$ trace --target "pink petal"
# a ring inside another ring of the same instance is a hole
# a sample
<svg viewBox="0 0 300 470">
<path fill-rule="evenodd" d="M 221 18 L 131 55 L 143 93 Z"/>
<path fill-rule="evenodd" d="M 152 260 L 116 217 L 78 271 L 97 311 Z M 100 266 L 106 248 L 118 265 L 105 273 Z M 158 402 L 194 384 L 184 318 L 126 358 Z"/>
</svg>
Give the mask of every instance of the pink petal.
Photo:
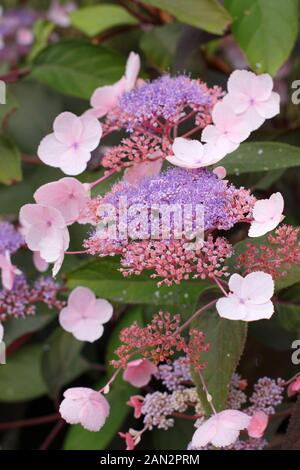
<svg viewBox="0 0 300 470">
<path fill-rule="evenodd" d="M 79 181 L 74 178 L 67 177 L 54 182 L 49 183 L 42 186 L 34 193 L 34 198 L 37 203 L 47 205 L 55 208 L 60 211 L 64 218 L 67 225 L 74 223 L 79 217 L 81 211 L 85 205 L 87 200 L 87 195 L 84 186 Z"/>
<path fill-rule="evenodd" d="M 253 438 L 261 438 L 263 435 L 266 428 L 268 424 L 268 418 L 267 414 L 262 411 L 257 411 L 252 417 L 249 425 L 247 429 L 248 431 L 249 436 Z"/>
<path fill-rule="evenodd" d="M 255 108 L 258 113 L 262 118 L 267 119 L 269 119 L 279 114 L 280 110 L 280 96 L 278 93 L 272 92 L 271 96 L 270 97 L 267 101 L 260 102 L 255 104 Z"/>
<path fill-rule="evenodd" d="M 225 178 L 227 173 L 226 169 L 222 166 L 220 166 L 216 167 L 213 171 L 213 173 L 217 175 L 219 179 L 223 179 Z"/>
<path fill-rule="evenodd" d="M 247 428 L 251 420 L 251 418 L 245 413 L 238 410 L 234 410 L 228 409 L 230 410 L 225 410 L 219 413 L 218 415 L 219 419 L 219 423 L 223 426 L 230 429 L 237 430 L 241 430 Z"/>
<path fill-rule="evenodd" d="M 43 272 L 47 271 L 48 267 L 48 262 L 45 261 L 40 255 L 39 251 L 35 251 L 33 254 L 33 263 L 35 267 L 39 272 Z"/>
<path fill-rule="evenodd" d="M 270 300 L 274 293 L 274 282 L 271 275 L 260 271 L 249 273 L 245 278 L 243 282 L 242 287 L 241 297 L 249 302 L 256 305 L 265 303 Z"/>
<path fill-rule="evenodd" d="M 113 85 L 100 87 L 95 90 L 91 98 L 90 102 L 92 107 L 95 111 L 95 117 L 101 118 L 105 115 L 111 110 L 117 106 L 118 100 L 121 95 L 125 90 L 125 78 L 123 78 L 117 82 Z"/>
<path fill-rule="evenodd" d="M 80 141 L 80 147 L 85 150 L 90 151 L 94 150 L 99 144 L 102 134 L 102 128 L 100 122 L 93 116 L 84 115 L 80 117 L 83 128 Z"/>
<path fill-rule="evenodd" d="M 247 124 L 252 131 L 257 129 L 263 124 L 265 120 L 261 115 L 256 109 L 256 104 L 255 106 L 253 105 L 254 106 L 249 106 L 247 110 L 243 113 L 239 115 Z"/>
<path fill-rule="evenodd" d="M 206 446 L 208 443 L 212 441 L 217 432 L 217 421 L 215 417 L 216 416 L 213 416 L 207 420 L 202 424 L 201 424 L 195 432 L 192 439 L 192 445 L 198 448 Z"/>
<path fill-rule="evenodd" d="M 244 278 L 240 275 L 236 273 L 235 272 L 230 278 L 228 283 L 230 291 L 240 298 L 241 298 L 242 294 L 242 287 L 244 280 Z"/>
<path fill-rule="evenodd" d="M 137 184 L 143 179 L 148 176 L 154 176 L 160 173 L 162 167 L 163 161 L 162 159 L 158 159 L 153 161 L 149 162 L 148 161 L 134 164 L 132 167 L 126 169 L 124 173 L 123 180 L 131 184 Z"/>
<path fill-rule="evenodd" d="M 136 387 L 142 387 L 148 384 L 151 379 L 151 377 L 157 370 L 156 366 L 149 361 L 145 359 L 138 359 L 133 361 L 129 362 L 123 374 L 123 379 L 130 383 L 132 385 Z"/>
<path fill-rule="evenodd" d="M 272 302 L 268 300 L 268 302 L 260 304 L 256 304 L 248 303 L 247 301 L 246 306 L 247 314 L 245 318 L 243 319 L 246 321 L 255 321 L 263 319 L 270 319 L 274 312 L 274 306 Z"/>
<path fill-rule="evenodd" d="M 252 72 L 245 70 L 235 70 L 230 76 L 227 83 L 228 91 L 229 94 L 235 94 L 240 93 L 240 94 L 248 96 L 252 81 L 252 80 L 255 76 L 256 75 Z"/>
<path fill-rule="evenodd" d="M 89 399 L 89 398 L 94 391 L 93 389 L 86 387 L 73 387 L 66 390 L 65 390 L 63 395 L 64 397 L 69 399 L 82 401 L 83 400 Z"/>
<path fill-rule="evenodd" d="M 235 443 L 239 436 L 239 432 L 240 431 L 231 429 L 220 427 L 219 426 L 216 435 L 211 439 L 211 443 L 216 447 L 225 447 Z"/>
<path fill-rule="evenodd" d="M 79 415 L 81 409 L 81 405 L 80 401 L 76 400 L 76 401 L 66 398 L 65 398 L 60 405 L 60 406 L 59 410 L 60 414 L 65 421 L 70 424 L 77 424 L 80 422 Z"/>
<path fill-rule="evenodd" d="M 72 333 L 74 329 L 78 324 L 82 318 L 80 312 L 79 312 L 68 306 L 69 307 L 65 307 L 60 311 L 59 318 L 59 322 L 62 328 L 68 332 Z"/>
<path fill-rule="evenodd" d="M 67 146 L 58 141 L 54 134 L 47 135 L 41 142 L 38 148 L 37 154 L 41 161 L 50 166 L 55 167 L 59 167 L 60 163 L 61 155 L 67 150 Z"/>
<path fill-rule="evenodd" d="M 100 430 L 104 424 L 108 415 L 109 411 L 109 405 L 105 398 L 98 392 L 99 398 L 95 399 L 96 391 L 82 407 L 80 411 L 80 422 L 84 428 L 90 431 L 96 432 Z"/>
<path fill-rule="evenodd" d="M 216 307 L 219 314 L 222 318 L 233 320 L 244 320 L 247 314 L 246 310 L 245 305 L 241 304 L 239 298 L 233 294 L 232 294 L 227 297 L 220 298 L 217 302 Z"/>
<path fill-rule="evenodd" d="M 77 149 L 71 148 L 67 150 L 61 155 L 60 162 L 60 167 L 63 172 L 68 175 L 73 176 L 80 174 L 85 170 L 87 166 L 87 162 L 91 159 L 91 153 L 83 148 L 78 147 Z"/>
<path fill-rule="evenodd" d="M 137 80 L 141 65 L 141 63 L 139 55 L 133 52 L 130 52 L 127 62 L 125 70 L 125 80 L 126 82 L 125 91 L 131 91 L 135 86 Z"/>
<path fill-rule="evenodd" d="M 97 320 L 87 318 L 80 320 L 73 329 L 72 332 L 73 336 L 80 341 L 85 341 L 93 343 L 97 340 L 103 335 L 104 329 L 102 324 Z"/>
<path fill-rule="evenodd" d="M 79 312 L 83 315 L 89 307 L 95 305 L 96 298 L 93 292 L 88 288 L 79 286 L 74 289 L 70 294 L 68 300 L 68 305 Z"/>
<path fill-rule="evenodd" d="M 252 80 L 251 79 L 250 89 L 249 91 L 256 102 L 260 101 L 261 102 L 265 101 L 269 99 L 271 95 L 273 87 L 273 82 L 272 77 L 268 74 L 263 74 L 255 76 L 254 76 Z"/>
<path fill-rule="evenodd" d="M 82 132 L 82 123 L 79 117 L 74 114 L 70 112 L 64 112 L 57 116 L 53 124 L 54 134 L 58 141 L 67 146 L 72 145 L 77 142 L 80 141 Z"/>
<path fill-rule="evenodd" d="M 100 321 L 103 324 L 109 321 L 111 318 L 113 314 L 113 308 L 111 304 L 107 300 L 103 299 L 96 299 L 95 305 L 94 306 L 89 308 L 88 311 L 89 316 L 90 314 L 90 318 L 96 319 Z"/>
</svg>

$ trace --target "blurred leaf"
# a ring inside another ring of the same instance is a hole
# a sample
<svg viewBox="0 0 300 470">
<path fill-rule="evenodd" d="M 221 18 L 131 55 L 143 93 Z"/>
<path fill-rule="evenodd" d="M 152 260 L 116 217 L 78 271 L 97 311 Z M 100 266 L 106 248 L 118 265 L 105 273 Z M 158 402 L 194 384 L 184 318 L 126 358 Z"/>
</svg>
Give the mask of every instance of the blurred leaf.
<svg viewBox="0 0 300 470">
<path fill-rule="evenodd" d="M 260 73 L 267 72 L 274 75 L 287 59 L 291 52 L 297 38 L 298 20 L 298 0 L 225 0 L 225 6 L 229 11 L 233 18 L 232 30 L 235 38 L 240 47 L 243 49 L 252 68 Z"/>
<path fill-rule="evenodd" d="M 237 175 L 249 172 L 257 172 L 283 169 L 300 166 L 300 147 L 298 147 L 278 142 L 253 142 L 248 143 L 242 143 L 236 151 L 228 155 L 222 162 L 228 173 Z"/>
<path fill-rule="evenodd" d="M 117 53 L 102 46 L 97 46 L 84 42 L 72 40 L 65 40 L 50 46 L 40 53 L 33 63 L 32 76 L 37 79 L 62 93 L 86 99 L 89 99 L 92 93 L 97 87 L 113 83 L 123 75 L 125 64 L 125 59 Z"/>
<path fill-rule="evenodd" d="M 152 5 L 160 9 L 165 10 L 176 17 L 180 21 L 191 25 L 212 33 L 218 34 L 222 34 L 227 27 L 231 22 L 231 17 L 227 10 L 216 0 L 143 0 L 143 3 Z"/>
<path fill-rule="evenodd" d="M 47 134 L 52 132 L 52 125 L 55 118 L 63 109 L 62 97 L 52 90 L 45 86 L 31 79 L 27 79 L 12 85 L 11 88 L 19 103 L 19 107 L 10 118 L 7 127 L 7 132 L 18 146 L 23 154 L 35 155 L 39 144 L 42 138 Z"/>
<path fill-rule="evenodd" d="M 163 26 L 154 27 L 151 31 L 143 33 L 140 43 L 140 47 L 145 56 L 150 64 L 158 68 L 163 71 L 170 69 L 173 63 L 174 57 L 177 47 L 178 40 L 182 31 L 182 25 L 175 23 L 171 23 Z"/>
<path fill-rule="evenodd" d="M 50 322 L 55 316 L 54 312 L 46 309 L 48 311 L 41 313 L 37 313 L 31 316 L 27 316 L 24 318 L 10 318 L 5 322 L 4 341 L 7 347 L 9 345 L 14 341 L 20 337 L 28 333 L 32 333 L 38 331 Z"/>
<path fill-rule="evenodd" d="M 13 402 L 29 400 L 42 396 L 46 393 L 46 388 L 41 374 L 40 363 L 42 352 L 41 345 L 33 345 L 31 346 L 26 346 L 17 351 L 6 359 L 6 364 L 0 366 L 0 401 L 9 402 Z"/>
<path fill-rule="evenodd" d="M 207 366 L 202 372 L 204 378 L 209 392 L 213 399 L 213 403 L 218 412 L 226 408 L 226 404 L 231 378 L 238 364 L 244 348 L 247 334 L 247 323 L 240 321 L 231 321 L 220 317 L 217 312 L 209 310 L 205 312 L 194 322 L 192 326 L 204 332 L 206 336 L 206 341 L 209 345 L 209 351 L 203 354 L 203 362 L 207 362 Z M 198 375 L 193 371 L 193 376 L 201 402 L 207 415 L 211 415 L 211 409 L 204 392 Z"/>
<path fill-rule="evenodd" d="M 19 107 L 19 105 L 18 101 L 15 96 L 11 93 L 11 90 L 7 85 L 6 90 L 6 104 L 1 104 L 0 107 L 0 122 L 2 126 L 5 121 L 10 114 Z"/>
<path fill-rule="evenodd" d="M 132 16 L 129 12 L 120 6 L 111 4 L 102 4 L 78 9 L 72 12 L 70 15 L 72 25 L 89 36 L 92 37 L 108 29 L 123 25 L 130 25 L 137 24 L 137 19 Z"/>
<path fill-rule="evenodd" d="M 63 385 L 71 381 L 88 369 L 87 361 L 80 357 L 80 353 L 84 345 L 84 342 L 78 341 L 69 333 L 68 333 L 59 326 L 52 334 L 48 341 L 44 345 L 44 351 L 41 359 L 42 375 L 47 386 L 50 396 L 55 397 L 58 393 Z"/>
<path fill-rule="evenodd" d="M 113 384 L 109 393 L 106 397 L 109 402 L 111 407 L 109 416 L 104 427 L 98 433 L 92 433 L 85 430 L 80 426 L 71 426 L 66 437 L 64 445 L 64 449 L 69 450 L 98 450 L 107 448 L 110 442 L 118 433 L 125 418 L 130 411 L 130 409 L 126 404 L 132 394 L 138 391 L 122 379 L 122 375 L 120 373 Z M 136 320 L 141 325 L 142 312 L 140 307 L 135 307 L 124 314 L 118 325 L 114 330 L 109 342 L 106 358 L 107 363 L 111 359 L 111 355 L 119 343 L 119 333 L 121 329 L 129 325 Z M 98 389 L 106 384 L 111 375 L 112 368 L 108 367 L 108 374 L 95 389 Z"/>
<path fill-rule="evenodd" d="M 55 25 L 47 20 L 42 19 L 38 19 L 34 24 L 33 29 L 34 38 L 34 42 L 27 59 L 31 63 L 34 59 L 48 44 L 50 34 L 54 31 Z"/>
<path fill-rule="evenodd" d="M 0 182 L 8 185 L 21 180 L 22 179 L 21 160 L 20 152 L 14 143 L 7 137 L 0 135 Z"/>
<path fill-rule="evenodd" d="M 117 302 L 138 304 L 179 305 L 183 307 L 196 303 L 201 293 L 212 284 L 207 281 L 190 281 L 181 285 L 157 287 L 157 281 L 150 279 L 148 273 L 143 274 L 126 278 L 118 271 L 120 265 L 118 259 L 109 257 L 109 258 L 94 259 L 88 262 L 85 262 L 82 266 L 67 274 L 68 282 L 68 287 L 73 288 L 80 285 L 90 288 L 97 295 Z"/>
<path fill-rule="evenodd" d="M 297 336 L 300 332 L 300 305 L 295 305 L 287 303 L 282 303 L 279 301 L 276 305 L 276 319 L 279 324 L 286 330 L 297 334 Z"/>
<path fill-rule="evenodd" d="M 151 433 L 151 438 L 153 445 L 153 449 L 160 450 L 172 450 L 176 451 L 181 450 L 186 451 L 187 447 L 190 442 L 195 431 L 194 423 L 192 420 L 176 419 L 174 426 L 168 429 L 167 432 L 163 429 L 159 429 L 155 428 Z"/>
<path fill-rule="evenodd" d="M 285 169 L 281 169 L 277 170 L 273 170 L 267 173 L 260 179 L 255 183 L 255 190 L 265 190 L 269 188 L 281 178 L 285 171 Z"/>
</svg>

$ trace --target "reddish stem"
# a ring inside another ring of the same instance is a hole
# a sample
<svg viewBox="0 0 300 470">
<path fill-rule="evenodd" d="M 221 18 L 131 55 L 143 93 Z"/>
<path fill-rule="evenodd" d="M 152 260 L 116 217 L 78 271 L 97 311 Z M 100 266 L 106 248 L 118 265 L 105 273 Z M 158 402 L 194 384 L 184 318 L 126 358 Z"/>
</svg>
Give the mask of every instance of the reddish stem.
<svg viewBox="0 0 300 470">
<path fill-rule="evenodd" d="M 65 422 L 62 420 L 60 420 L 53 428 L 41 445 L 39 449 L 40 450 L 47 450 L 59 433 L 65 425 Z"/>
<path fill-rule="evenodd" d="M 58 414 L 54 414 L 50 415 L 44 416 L 39 417 L 9 422 L 0 423 L 0 430 L 5 430 L 18 428 L 25 427 L 34 426 L 38 425 L 45 424 L 56 421 L 60 419 L 60 415 Z"/>
</svg>

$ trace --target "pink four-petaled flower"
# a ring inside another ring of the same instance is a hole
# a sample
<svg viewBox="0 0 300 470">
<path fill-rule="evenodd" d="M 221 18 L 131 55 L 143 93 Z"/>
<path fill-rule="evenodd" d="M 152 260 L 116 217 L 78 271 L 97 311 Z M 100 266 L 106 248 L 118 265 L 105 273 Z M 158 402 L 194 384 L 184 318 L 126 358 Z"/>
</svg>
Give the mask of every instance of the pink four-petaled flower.
<svg viewBox="0 0 300 470">
<path fill-rule="evenodd" d="M 274 292 L 274 282 L 270 274 L 262 272 L 252 272 L 244 278 L 238 274 L 234 274 L 230 277 L 229 284 L 230 293 L 225 297 L 220 298 L 217 302 L 216 307 L 220 316 L 231 320 L 236 320 L 253 321 L 263 319 L 269 319 L 272 315 L 274 311 L 274 307 L 272 301 L 270 300 Z"/>
<path fill-rule="evenodd" d="M 60 325 L 67 331 L 73 334 L 76 339 L 83 341 L 94 342 L 102 336 L 104 329 L 103 324 L 107 322 L 111 319 L 113 312 L 113 307 L 106 299 L 96 299 L 95 295 L 90 289 L 83 287 L 77 287 L 70 293 L 68 300 L 68 305 L 61 310 L 59 317 Z"/>
<path fill-rule="evenodd" d="M 68 389 L 64 393 L 64 399 L 61 404 L 59 410 L 62 417 L 68 424 L 81 424 L 86 430 L 96 432 L 100 430 L 104 424 L 109 414 L 110 407 L 108 402 L 101 393 L 85 387 L 76 387 Z"/>
<path fill-rule="evenodd" d="M 77 175 L 83 172 L 86 168 L 87 164 L 91 157 L 91 153 L 98 145 L 102 135 L 102 129 L 100 123 L 94 116 L 84 115 L 79 117 L 70 112 L 62 112 L 55 120 L 53 126 L 54 132 L 46 136 L 41 142 L 38 149 L 38 156 L 44 163 L 50 166 L 60 168 L 66 175 Z"/>
</svg>

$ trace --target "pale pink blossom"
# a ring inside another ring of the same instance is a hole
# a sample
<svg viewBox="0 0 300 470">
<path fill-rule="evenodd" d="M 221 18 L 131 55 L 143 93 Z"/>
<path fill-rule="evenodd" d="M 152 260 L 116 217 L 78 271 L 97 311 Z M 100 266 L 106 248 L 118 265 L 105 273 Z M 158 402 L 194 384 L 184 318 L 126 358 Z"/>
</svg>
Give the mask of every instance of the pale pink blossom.
<svg viewBox="0 0 300 470">
<path fill-rule="evenodd" d="M 143 400 L 144 400 L 143 396 L 138 395 L 134 395 L 133 397 L 132 395 L 127 403 L 127 405 L 133 407 L 134 409 L 134 417 L 137 419 L 141 417 L 142 413 Z"/>
<path fill-rule="evenodd" d="M 138 54 L 131 52 L 128 57 L 124 76 L 114 84 L 97 88 L 92 95 L 90 102 L 92 109 L 88 110 L 85 114 L 94 116 L 100 118 L 106 115 L 111 110 L 117 106 L 120 96 L 127 91 L 131 91 L 135 87 L 140 68 L 140 59 Z"/>
<path fill-rule="evenodd" d="M 221 159 L 227 154 L 232 152 L 238 148 L 240 143 L 247 139 L 250 134 L 250 128 L 246 120 L 236 115 L 230 106 L 223 102 L 219 102 L 213 107 L 212 116 L 213 124 L 205 127 L 202 133 L 202 141 L 207 143 L 205 150 L 206 158 L 215 163 Z"/>
<path fill-rule="evenodd" d="M 216 167 L 213 171 L 213 173 L 217 175 L 219 179 L 223 179 L 225 178 L 227 174 L 226 170 L 223 166 L 220 166 Z"/>
<path fill-rule="evenodd" d="M 2 324 L 0 322 L 0 343 L 2 342 L 4 334 L 4 329 Z"/>
<path fill-rule="evenodd" d="M 21 271 L 15 266 L 11 263 L 10 254 L 7 250 L 4 255 L 0 255 L 0 261 L 1 277 L 2 285 L 5 289 L 10 290 L 12 289 L 15 275 L 20 275 Z"/>
<path fill-rule="evenodd" d="M 21 208 L 19 217 L 22 228 L 22 232 L 29 249 L 33 251 L 39 251 L 42 258 L 47 262 L 54 263 L 61 259 L 64 253 L 68 249 L 70 239 L 68 230 L 63 217 L 59 211 L 55 208 L 39 204 L 27 204 Z"/>
<path fill-rule="evenodd" d="M 70 225 L 77 221 L 80 217 L 81 212 L 85 206 L 88 200 L 88 195 L 83 184 L 78 181 L 76 178 L 66 177 L 57 181 L 48 183 L 40 187 L 34 194 L 34 198 L 37 203 L 53 207 L 60 211 L 65 220 L 66 224 Z"/>
<path fill-rule="evenodd" d="M 233 320 L 255 321 L 261 319 L 269 319 L 274 312 L 274 307 L 271 299 L 274 292 L 274 282 L 270 274 L 258 271 L 250 273 L 244 278 L 238 274 L 234 274 L 230 277 L 229 284 L 230 293 L 225 297 L 220 298 L 217 302 L 216 306 L 218 312 L 221 317 Z"/>
<path fill-rule="evenodd" d="M 64 393 L 64 399 L 60 406 L 59 411 L 63 419 L 70 424 L 80 424 L 89 431 L 97 432 L 102 428 L 109 414 L 110 408 L 108 401 L 104 398 L 102 394 L 89 388 L 81 387 L 69 388 Z"/>
<path fill-rule="evenodd" d="M 166 157 L 166 160 L 176 166 L 184 168 L 197 168 L 207 165 L 204 162 L 204 146 L 200 141 L 196 140 L 191 140 L 181 137 L 177 137 L 179 138 L 175 138 L 172 148 L 174 155 Z"/>
<path fill-rule="evenodd" d="M 294 381 L 289 384 L 287 391 L 288 396 L 290 397 L 299 393 L 300 389 L 300 377 L 297 377 Z"/>
<path fill-rule="evenodd" d="M 159 174 L 162 167 L 163 161 L 162 159 L 157 159 L 157 160 L 141 162 L 142 163 L 137 163 L 130 167 L 125 170 L 124 173 L 123 180 L 128 183 L 133 185 L 137 184 L 146 177 L 150 176 L 154 176 Z"/>
<path fill-rule="evenodd" d="M 132 385 L 136 387 L 143 387 L 148 384 L 151 379 L 151 376 L 155 374 L 157 370 L 157 367 L 147 359 L 137 359 L 128 363 L 126 368 L 123 374 L 123 379 L 130 383 Z"/>
<path fill-rule="evenodd" d="M 276 228 L 279 223 L 283 220 L 284 200 L 280 192 L 278 192 L 271 195 L 269 199 L 257 200 L 254 206 L 252 214 L 254 219 L 251 224 L 248 234 L 251 237 L 258 237 L 263 235 L 271 231 Z"/>
<path fill-rule="evenodd" d="M 20 27 L 22 28 L 18 28 L 16 35 L 16 39 L 17 43 L 21 46 L 29 46 L 33 43 L 34 37 L 33 32 L 29 29 L 25 27 Z"/>
<path fill-rule="evenodd" d="M 141 63 L 140 58 L 138 54 L 132 51 L 131 51 L 128 57 L 125 69 L 125 91 L 128 92 L 134 89 L 139 73 L 141 65 Z"/>
<path fill-rule="evenodd" d="M 94 342 L 102 336 L 104 329 L 103 324 L 107 322 L 111 319 L 113 312 L 113 307 L 106 299 L 97 299 L 92 291 L 85 287 L 77 287 L 70 293 L 68 300 L 68 305 L 62 309 L 59 315 L 59 321 L 62 328 L 71 333 L 72 333 L 75 338 L 82 341 Z"/>
<path fill-rule="evenodd" d="M 263 435 L 266 428 L 268 424 L 268 415 L 262 411 L 257 411 L 251 418 L 250 424 L 248 425 L 247 430 L 250 437 L 255 438 L 261 438 Z"/>
<path fill-rule="evenodd" d="M 38 272 L 43 272 L 47 271 L 49 264 L 41 257 L 39 252 L 37 251 L 36 250 L 33 254 L 33 263 Z"/>
<path fill-rule="evenodd" d="M 54 121 L 53 128 L 54 132 L 46 136 L 41 142 L 38 149 L 38 156 L 44 163 L 50 166 L 60 168 L 66 175 L 77 175 L 83 172 L 86 168 L 87 164 L 91 157 L 91 153 L 99 144 L 102 134 L 102 129 L 100 123 L 94 116 L 84 115 L 79 117 L 72 113 L 68 112 L 62 112 Z"/>
<path fill-rule="evenodd" d="M 75 3 L 73 2 L 68 2 L 64 4 L 61 4 L 59 0 L 52 0 L 50 7 L 47 13 L 47 18 L 55 24 L 61 27 L 66 27 L 70 26 L 71 22 L 69 14 L 77 8 Z"/>
<path fill-rule="evenodd" d="M 269 74 L 265 74 L 257 75 L 252 72 L 244 70 L 236 70 L 230 75 L 228 82 L 228 92 L 223 101 L 232 107 L 235 113 L 243 118 L 248 124 L 252 131 L 261 126 L 265 120 L 273 117 L 279 113 L 280 109 L 280 95 L 272 91 L 273 89 L 273 80 Z"/>
<path fill-rule="evenodd" d="M 246 429 L 250 423 L 251 417 L 241 411 L 235 410 L 225 410 L 212 416 L 198 427 L 192 438 L 192 446 L 198 448 L 203 447 L 210 443 L 217 447 L 225 447 L 235 443 L 239 436 L 241 430 Z"/>
</svg>

